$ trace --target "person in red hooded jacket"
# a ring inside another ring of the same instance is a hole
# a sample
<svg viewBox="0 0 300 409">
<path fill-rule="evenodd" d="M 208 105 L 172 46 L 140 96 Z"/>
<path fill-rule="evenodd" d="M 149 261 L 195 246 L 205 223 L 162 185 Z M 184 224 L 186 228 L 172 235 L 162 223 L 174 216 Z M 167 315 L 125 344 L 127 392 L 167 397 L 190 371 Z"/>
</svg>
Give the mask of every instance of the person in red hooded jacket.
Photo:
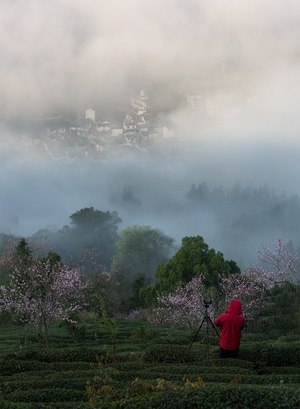
<svg viewBox="0 0 300 409">
<path fill-rule="evenodd" d="M 220 315 L 214 322 L 216 326 L 221 328 L 220 339 L 220 358 L 236 358 L 238 354 L 240 345 L 241 337 L 241 332 L 245 325 L 245 319 L 242 315 L 242 307 L 241 302 L 237 299 L 233 299 L 230 303 L 230 305 L 225 312 Z"/>
</svg>

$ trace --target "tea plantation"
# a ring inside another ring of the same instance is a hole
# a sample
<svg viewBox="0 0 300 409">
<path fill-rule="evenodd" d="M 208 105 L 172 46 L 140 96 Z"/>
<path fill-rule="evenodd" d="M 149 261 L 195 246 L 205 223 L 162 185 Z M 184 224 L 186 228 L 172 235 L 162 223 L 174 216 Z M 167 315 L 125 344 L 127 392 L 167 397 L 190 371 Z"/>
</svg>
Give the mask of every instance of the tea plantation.
<svg viewBox="0 0 300 409">
<path fill-rule="evenodd" d="M 114 337 L 107 333 L 100 322 L 88 319 L 83 329 L 73 337 L 67 332 L 66 328 L 53 325 L 50 330 L 50 343 L 48 347 L 41 346 L 30 334 L 24 335 L 24 329 L 19 326 L 2 327 L 0 337 L 0 409 L 91 409 L 95 408 L 136 409 L 192 409 L 196 408 L 219 409 L 276 409 L 299 409 L 300 405 L 300 343 L 298 335 L 271 339 L 260 335 L 244 333 L 238 359 L 220 359 L 217 335 L 209 334 L 208 341 L 204 332 L 193 343 L 186 328 L 164 326 L 154 327 L 142 320 L 116 320 Z"/>
</svg>

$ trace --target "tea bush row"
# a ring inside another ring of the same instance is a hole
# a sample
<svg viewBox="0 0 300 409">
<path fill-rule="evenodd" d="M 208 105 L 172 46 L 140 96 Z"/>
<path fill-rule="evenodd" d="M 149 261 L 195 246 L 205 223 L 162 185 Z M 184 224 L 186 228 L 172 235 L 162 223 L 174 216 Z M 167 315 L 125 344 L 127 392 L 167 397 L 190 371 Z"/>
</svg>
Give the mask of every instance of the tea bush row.
<svg viewBox="0 0 300 409">
<path fill-rule="evenodd" d="M 103 402 L 99 405 L 82 402 L 71 401 L 44 403 L 33 402 L 29 403 L 6 402 L 0 399 L 1 409 L 100 409 L 136 409 L 198 409 L 203 408 L 226 409 L 265 409 L 266 406 L 269 409 L 299 409 L 299 391 L 285 388 L 276 388 L 253 386 L 244 387 L 230 386 L 213 386 L 195 390 L 171 390 L 148 395 L 137 396 L 125 399 L 121 399 L 111 402 Z"/>
<path fill-rule="evenodd" d="M 152 394 L 133 397 L 134 398 L 121 399 L 112 403 L 101 402 L 102 409 L 166 409 L 198 409 L 203 408 L 226 409 L 264 409 L 268 406 L 268 409 L 299 409 L 299 391 L 290 388 L 263 386 L 227 386 L 211 386 L 198 389 L 191 389 L 169 390 L 162 392 Z"/>
<path fill-rule="evenodd" d="M 20 390 L 16 390 L 6 395 L 4 398 L 12 402 L 35 402 L 39 403 L 50 402 L 78 402 L 86 400 L 86 390 L 81 391 L 77 390 L 61 388 L 52 388 L 48 389 L 40 389 Z"/>
<path fill-rule="evenodd" d="M 43 362 L 73 362 L 78 361 L 93 362 L 97 362 L 99 356 L 107 355 L 107 351 L 105 349 L 101 349 L 97 347 L 65 347 L 63 348 L 25 348 L 20 350 L 13 354 L 9 354 L 1 357 L 6 359 L 13 358 L 20 360 L 24 360 L 28 361 L 31 360 Z"/>
<path fill-rule="evenodd" d="M 267 366 L 300 366 L 300 342 L 295 342 L 291 343 L 255 344 L 249 344 L 243 345 L 241 349 L 239 354 L 239 358 L 249 360 L 256 362 L 262 363 Z"/>
<path fill-rule="evenodd" d="M 53 389 L 60 388 L 76 390 L 85 390 L 87 379 L 85 378 L 68 378 L 67 375 L 65 379 L 38 379 L 10 381 L 5 382 L 1 382 L 1 391 L 3 396 L 7 397 L 11 393 L 15 391 L 20 391 L 24 390 L 26 391 L 34 389 L 34 390 L 41 389 Z"/>
<path fill-rule="evenodd" d="M 295 373 L 258 375 L 247 369 L 236 367 L 227 368 L 217 367 L 178 366 L 170 365 L 170 366 L 150 367 L 142 369 L 129 371 L 119 371 L 113 367 L 109 367 L 104 370 L 100 369 L 85 371 L 77 370 L 73 372 L 69 371 L 62 374 L 50 373 L 43 375 L 43 379 L 38 376 L 32 377 L 25 373 L 17 378 L 6 380 L 1 378 L 1 390 L 4 395 L 16 389 L 22 390 L 63 387 L 63 388 L 84 390 L 88 380 L 96 376 L 103 376 L 107 371 L 114 372 L 113 379 L 113 383 L 114 387 L 125 387 L 138 376 L 141 379 L 151 379 L 164 378 L 174 382 L 181 382 L 183 378 L 188 376 L 192 380 L 200 376 L 204 382 L 215 383 L 263 384 L 300 384 L 300 373 Z"/>
<path fill-rule="evenodd" d="M 52 363 L 57 362 L 91 362 L 98 363 L 99 357 L 108 356 L 107 350 L 101 348 L 88 346 L 86 347 L 76 347 L 54 348 L 49 349 L 43 348 L 25 348 L 20 350 L 13 354 L 0 356 L 0 362 L 9 359 L 15 359 L 27 361 L 36 361 Z M 253 362 L 261 362 L 269 366 L 300 366 L 300 342 L 295 342 L 291 343 L 277 343 L 272 344 L 262 343 L 243 344 L 239 354 L 240 359 Z M 191 348 L 184 346 L 172 344 L 156 344 L 145 349 L 144 351 L 140 350 L 140 355 L 144 354 L 144 361 L 149 363 L 170 362 L 168 363 L 177 362 L 181 363 L 190 362 L 198 362 L 207 358 L 207 351 L 201 346 L 196 345 Z M 209 354 L 210 358 L 218 359 L 218 348 L 212 348 Z M 134 358 L 135 352 L 130 357 L 130 352 L 123 352 L 124 361 L 128 358 Z M 121 360 L 121 354 L 117 355 Z"/>
</svg>

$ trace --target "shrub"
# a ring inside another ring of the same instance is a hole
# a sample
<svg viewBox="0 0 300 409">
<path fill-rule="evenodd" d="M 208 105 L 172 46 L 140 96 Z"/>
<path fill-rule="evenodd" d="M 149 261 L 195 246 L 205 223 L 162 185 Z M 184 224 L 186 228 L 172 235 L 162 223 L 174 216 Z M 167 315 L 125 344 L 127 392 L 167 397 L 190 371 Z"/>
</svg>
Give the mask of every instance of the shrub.
<svg viewBox="0 0 300 409">
<path fill-rule="evenodd" d="M 1 359 L 0 362 L 0 375 L 4 376 L 8 376 L 23 372 L 32 371 L 38 371 L 47 369 L 47 365 L 45 363 L 36 361 L 24 361 L 16 359 Z"/>
<path fill-rule="evenodd" d="M 74 362 L 78 361 L 93 362 L 97 362 L 99 356 L 106 355 L 107 351 L 103 351 L 99 348 L 95 347 L 66 347 L 62 348 L 50 348 L 52 349 L 44 348 L 36 348 L 32 349 L 30 348 L 18 351 L 16 354 L 10 355 L 6 355 L 5 359 L 16 358 L 21 361 L 32 360 L 44 362 Z"/>
<path fill-rule="evenodd" d="M 48 389 L 40 389 L 20 390 L 16 390 L 6 396 L 6 399 L 15 402 L 35 402 L 39 403 L 48 402 L 65 402 L 69 401 L 73 402 L 86 400 L 86 394 L 85 390 L 80 391 L 60 388 L 52 388 Z"/>
<path fill-rule="evenodd" d="M 260 365 L 275 366 L 300 366 L 300 342 L 295 342 L 293 343 L 277 343 L 269 344 L 265 343 L 257 344 L 251 344 L 243 345 L 239 353 L 239 358 L 251 361 L 255 363 L 259 363 Z"/>
<path fill-rule="evenodd" d="M 146 350 L 143 357 L 144 361 L 150 363 L 171 363 L 178 362 L 176 363 L 194 362 L 195 360 L 193 352 L 189 348 L 181 346 L 175 345 L 153 345 Z"/>
<path fill-rule="evenodd" d="M 299 409 L 299 392 L 289 388 L 270 388 L 270 386 L 249 386 L 227 385 L 225 386 L 217 386 L 197 388 L 187 388 L 181 389 L 171 388 L 162 392 L 157 392 L 143 395 L 136 397 L 132 397 L 112 403 L 103 403 L 100 409 L 107 409 L 111 408 L 118 409 L 182 409 L 208 408 L 221 409 L 266 409 Z"/>
</svg>

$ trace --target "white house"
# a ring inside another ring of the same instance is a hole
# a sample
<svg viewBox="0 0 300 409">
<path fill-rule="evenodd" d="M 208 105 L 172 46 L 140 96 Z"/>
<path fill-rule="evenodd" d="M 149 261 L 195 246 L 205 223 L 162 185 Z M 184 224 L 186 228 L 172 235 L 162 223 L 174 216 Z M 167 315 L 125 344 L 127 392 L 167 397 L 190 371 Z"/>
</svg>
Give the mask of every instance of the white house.
<svg viewBox="0 0 300 409">
<path fill-rule="evenodd" d="M 90 119 L 95 122 L 95 111 L 92 109 L 87 109 L 85 112 L 85 117 L 86 119 Z"/>
</svg>

